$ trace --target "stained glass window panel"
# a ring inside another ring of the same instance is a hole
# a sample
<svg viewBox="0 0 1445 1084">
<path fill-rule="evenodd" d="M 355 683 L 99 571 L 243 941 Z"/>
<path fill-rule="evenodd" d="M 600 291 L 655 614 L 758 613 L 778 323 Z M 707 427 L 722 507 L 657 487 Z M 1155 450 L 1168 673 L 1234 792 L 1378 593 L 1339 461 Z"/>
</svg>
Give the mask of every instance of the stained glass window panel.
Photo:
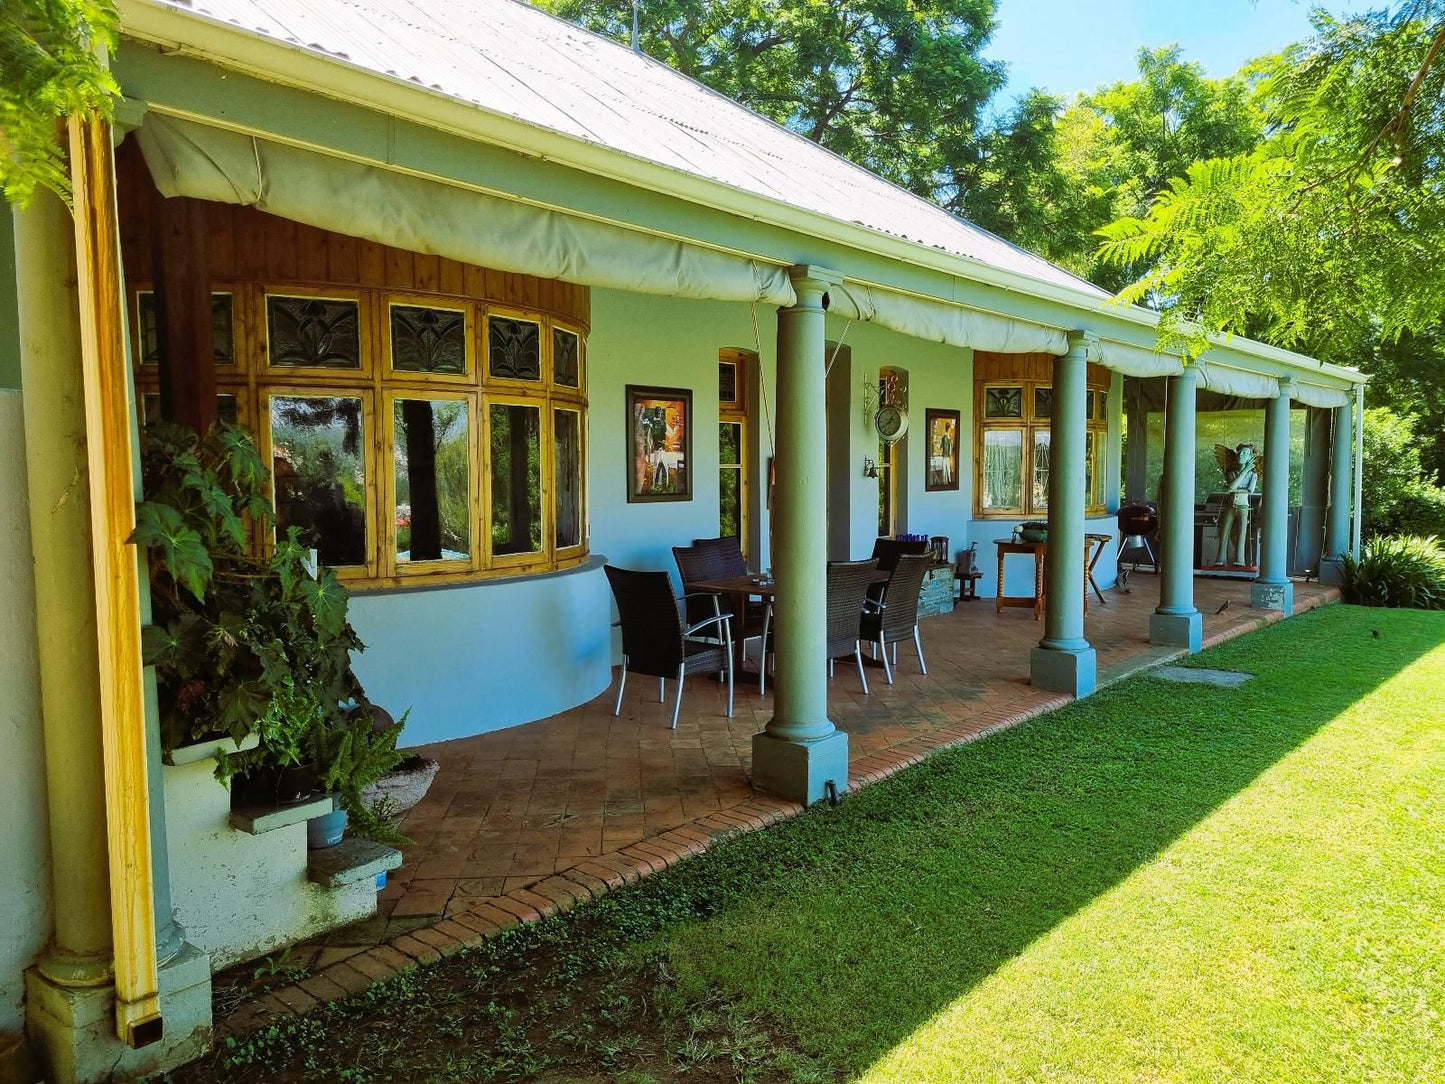
<svg viewBox="0 0 1445 1084">
<path fill-rule="evenodd" d="M 1018 386 L 1002 386 L 985 388 L 985 418 L 1022 418 L 1023 388 Z"/>
<path fill-rule="evenodd" d="M 1108 391 L 1097 391 L 1097 414 L 1095 415 L 1097 419 L 1106 421 L 1108 417 L 1107 409 L 1108 407 Z"/>
<path fill-rule="evenodd" d="M 466 374 L 466 314 L 460 311 L 425 307 L 394 305 L 390 308 L 391 324 L 392 368 L 399 371 L 457 375 Z"/>
<path fill-rule="evenodd" d="M 580 413 L 576 410 L 556 409 L 554 415 L 555 499 L 555 544 L 558 550 L 582 545 L 582 469 Z"/>
<path fill-rule="evenodd" d="M 554 381 L 557 385 L 575 388 L 579 386 L 580 376 L 580 337 L 573 332 L 560 328 L 553 328 L 553 363 Z"/>
<path fill-rule="evenodd" d="M 360 369 L 359 306 L 355 300 L 302 297 L 268 296 L 266 300 L 269 359 L 272 366 L 307 368 Z"/>
<path fill-rule="evenodd" d="M 230 292 L 212 293 L 211 322 L 212 326 L 213 362 L 216 366 L 234 366 L 236 362 L 234 340 L 234 298 Z M 158 315 L 154 291 L 140 291 L 137 296 L 137 312 L 140 365 L 159 365 L 160 348 Z"/>
<path fill-rule="evenodd" d="M 470 452 L 467 403 L 455 400 L 398 399 L 394 400 L 394 519 L 396 534 L 396 556 L 399 563 L 430 561 L 467 561 L 471 555 Z"/>
<path fill-rule="evenodd" d="M 719 401 L 723 404 L 732 405 L 739 402 L 738 376 L 738 365 L 734 362 L 719 362 Z"/>
<path fill-rule="evenodd" d="M 348 396 L 276 396 L 271 399 L 270 421 L 277 534 L 283 537 L 291 526 L 299 528 L 302 541 L 316 548 L 321 563 L 332 566 L 353 566 L 366 564 L 367 544 L 366 488 L 362 399 Z"/>
<path fill-rule="evenodd" d="M 989 429 L 984 431 L 984 459 L 982 477 L 982 503 L 984 509 L 1013 509 L 1022 507 L 1023 432 L 1016 429 Z"/>
<path fill-rule="evenodd" d="M 1050 419 L 1052 410 L 1052 388 L 1047 386 L 1037 386 L 1033 389 L 1034 395 L 1034 401 L 1033 406 L 1035 419 Z"/>
<path fill-rule="evenodd" d="M 531 553 L 541 551 L 541 466 L 540 411 L 538 407 L 509 404 L 491 404 L 489 411 L 492 552 L 497 555 Z"/>
<path fill-rule="evenodd" d="M 536 381 L 541 378 L 540 329 L 536 322 L 493 316 L 488 319 L 489 371 L 491 376 L 501 379 Z"/>
<path fill-rule="evenodd" d="M 1032 508 L 1037 511 L 1045 509 L 1048 505 L 1049 491 L 1051 432 L 1046 429 L 1035 429 L 1033 433 L 1032 476 Z"/>
</svg>

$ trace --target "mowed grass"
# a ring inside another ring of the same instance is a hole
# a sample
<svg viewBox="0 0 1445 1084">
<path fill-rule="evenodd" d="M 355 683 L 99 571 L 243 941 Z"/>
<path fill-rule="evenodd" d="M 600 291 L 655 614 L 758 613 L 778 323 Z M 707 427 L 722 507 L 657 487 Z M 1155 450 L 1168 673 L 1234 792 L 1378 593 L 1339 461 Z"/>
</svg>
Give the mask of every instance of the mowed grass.
<svg viewBox="0 0 1445 1084">
<path fill-rule="evenodd" d="M 819 852 L 790 864 L 764 863 L 756 884 L 711 918 L 666 930 L 652 941 L 686 997 L 718 990 L 746 1009 L 771 1012 L 809 1055 L 841 1074 L 868 1082 L 983 1081 L 1445 1081 L 1445 615 L 1336 606 L 1298 618 L 1200 655 L 1191 665 L 1247 670 L 1256 678 L 1235 691 L 1142 677 L 1021 728 L 940 757 L 798 824 Z"/>
</svg>

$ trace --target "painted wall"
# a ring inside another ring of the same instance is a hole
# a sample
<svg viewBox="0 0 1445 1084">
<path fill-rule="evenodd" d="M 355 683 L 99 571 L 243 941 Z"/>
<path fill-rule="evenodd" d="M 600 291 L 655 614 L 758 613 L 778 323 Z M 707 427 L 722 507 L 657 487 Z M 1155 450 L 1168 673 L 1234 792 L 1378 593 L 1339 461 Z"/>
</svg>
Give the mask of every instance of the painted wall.
<svg viewBox="0 0 1445 1084">
<path fill-rule="evenodd" d="M 51 924 L 48 829 L 34 618 L 34 598 L 20 393 L 13 390 L 0 390 L 0 486 L 0 506 L 6 513 L 0 520 L 0 691 L 0 820 L 6 876 L 0 899 L 0 1035 L 23 1029 L 23 974 L 50 935 Z"/>
<path fill-rule="evenodd" d="M 0 210 L 0 389 L 18 389 L 20 385 L 20 369 L 17 301 L 13 233 L 13 218 L 7 209 Z"/>
</svg>

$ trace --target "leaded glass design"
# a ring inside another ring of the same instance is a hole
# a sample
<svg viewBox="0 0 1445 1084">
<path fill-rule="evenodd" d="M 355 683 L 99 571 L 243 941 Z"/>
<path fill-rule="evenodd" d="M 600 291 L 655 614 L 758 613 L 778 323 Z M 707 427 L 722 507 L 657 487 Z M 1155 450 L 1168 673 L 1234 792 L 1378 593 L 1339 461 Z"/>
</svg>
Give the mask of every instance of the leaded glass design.
<svg viewBox="0 0 1445 1084">
<path fill-rule="evenodd" d="M 234 296 L 228 292 L 216 292 L 211 296 L 211 315 L 213 350 L 213 363 L 217 366 L 232 366 L 236 364 L 234 341 Z M 154 291 L 140 291 L 137 296 L 137 309 L 140 364 L 154 366 L 160 361 L 159 324 Z"/>
<path fill-rule="evenodd" d="M 1001 386 L 985 388 L 985 418 L 1023 418 L 1023 389 L 1019 386 Z"/>
<path fill-rule="evenodd" d="M 432 561 L 468 561 L 471 553 L 470 459 L 471 449 L 468 433 L 468 409 L 465 400 L 394 399 L 394 495 L 393 512 L 396 535 L 397 563 Z"/>
<path fill-rule="evenodd" d="M 1052 388 L 1047 386 L 1035 386 L 1034 391 L 1034 418 L 1039 419 L 1051 419 L 1052 405 Z"/>
<path fill-rule="evenodd" d="M 738 376 L 738 367 L 736 362 L 719 362 L 719 401 L 723 404 L 735 404 L 739 402 Z"/>
<path fill-rule="evenodd" d="M 1097 391 L 1097 412 L 1095 416 L 1098 420 L 1106 421 L 1108 416 L 1107 412 L 1108 396 L 1108 391 Z"/>
<path fill-rule="evenodd" d="M 316 548 L 320 563 L 331 566 L 357 566 L 366 564 L 367 546 L 366 487 L 362 399 L 349 396 L 277 396 L 271 399 L 270 422 L 277 533 L 283 538 L 290 527 L 298 527 L 303 542 Z"/>
<path fill-rule="evenodd" d="M 580 374 L 580 339 L 577 334 L 562 328 L 553 327 L 553 365 L 554 381 L 557 385 L 575 388 L 579 386 Z"/>
<path fill-rule="evenodd" d="M 438 374 L 464 375 L 466 371 L 466 314 L 461 311 L 415 306 L 391 305 L 392 366 L 394 370 Z"/>
<path fill-rule="evenodd" d="M 542 549 L 540 411 L 538 407 L 513 404 L 491 404 L 489 410 L 492 553 L 496 555 L 520 554 L 538 552 Z"/>
<path fill-rule="evenodd" d="M 306 297 L 268 296 L 266 300 L 267 310 L 269 359 L 272 366 L 307 368 L 360 369 L 359 306 L 355 300 Z"/>
<path fill-rule="evenodd" d="M 1047 507 L 1049 499 L 1051 432 L 1046 429 L 1035 429 L 1033 433 L 1032 472 L 1032 498 L 1031 507 L 1035 510 L 1042 510 Z"/>
<path fill-rule="evenodd" d="M 536 322 L 495 316 L 488 318 L 489 372 L 493 378 L 536 381 L 541 379 L 540 328 Z"/>
<path fill-rule="evenodd" d="M 555 545 L 558 550 L 580 546 L 582 542 L 582 469 L 580 411 L 556 408 L 554 416 L 555 496 L 554 502 L 555 520 Z"/>
<path fill-rule="evenodd" d="M 1023 467 L 1023 431 L 1016 429 L 990 429 L 984 431 L 984 458 L 982 476 L 982 505 L 984 509 L 1014 509 L 1022 507 L 1023 489 L 1022 477 Z"/>
</svg>

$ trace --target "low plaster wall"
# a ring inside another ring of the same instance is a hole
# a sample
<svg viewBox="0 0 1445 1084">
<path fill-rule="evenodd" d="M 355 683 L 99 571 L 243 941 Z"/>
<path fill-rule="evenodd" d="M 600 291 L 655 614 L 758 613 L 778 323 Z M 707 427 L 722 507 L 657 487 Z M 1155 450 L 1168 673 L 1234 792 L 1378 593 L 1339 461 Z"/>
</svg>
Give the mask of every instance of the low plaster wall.
<svg viewBox="0 0 1445 1084">
<path fill-rule="evenodd" d="M 5 890 L 0 893 L 0 1034 L 23 1029 L 24 969 L 30 965 L 50 935 L 52 921 L 44 763 L 34 619 L 34 598 L 20 392 L 0 389 L 0 507 L 6 512 L 0 520 L 0 691 L 0 834 L 5 865 Z"/>
</svg>

